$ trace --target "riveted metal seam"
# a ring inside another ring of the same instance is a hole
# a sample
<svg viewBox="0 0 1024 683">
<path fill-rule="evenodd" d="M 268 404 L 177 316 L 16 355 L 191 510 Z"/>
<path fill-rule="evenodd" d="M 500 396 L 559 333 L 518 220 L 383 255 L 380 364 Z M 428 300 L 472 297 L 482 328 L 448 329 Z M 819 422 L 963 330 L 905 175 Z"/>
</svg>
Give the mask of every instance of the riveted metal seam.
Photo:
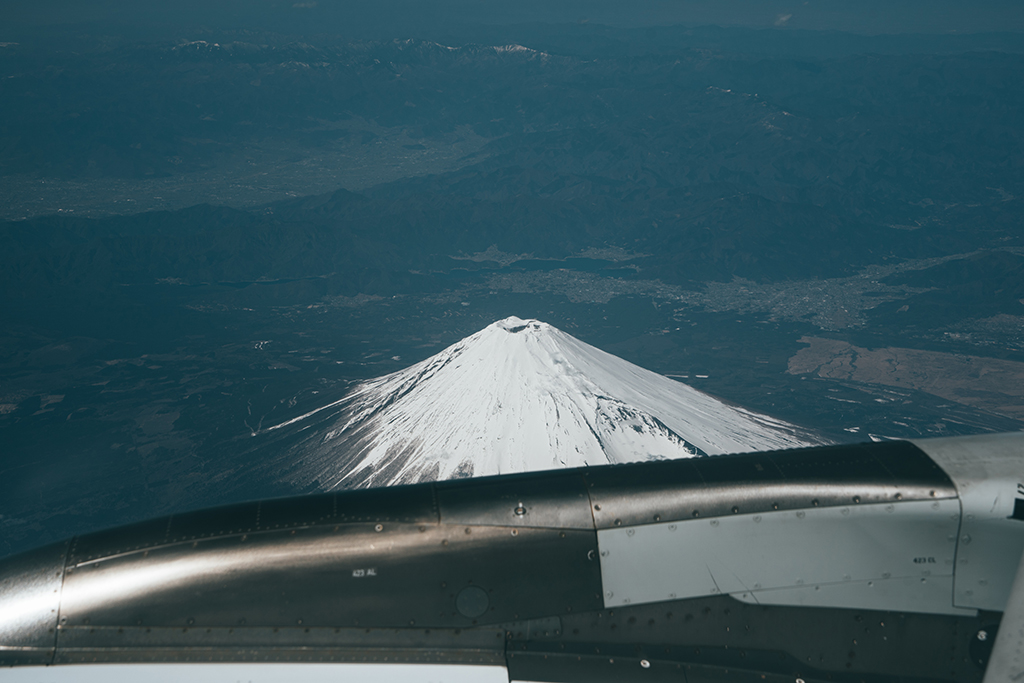
<svg viewBox="0 0 1024 683">
<path fill-rule="evenodd" d="M 68 567 L 71 561 L 72 551 L 79 537 L 75 536 L 65 544 L 63 561 L 61 569 L 61 581 L 58 590 L 58 594 L 57 607 L 54 624 L 54 637 L 50 660 L 46 665 L 53 665 L 56 660 L 59 643 L 59 637 L 61 632 L 60 623 L 62 615 L 63 603 L 63 595 L 64 585 L 68 571 Z"/>
</svg>

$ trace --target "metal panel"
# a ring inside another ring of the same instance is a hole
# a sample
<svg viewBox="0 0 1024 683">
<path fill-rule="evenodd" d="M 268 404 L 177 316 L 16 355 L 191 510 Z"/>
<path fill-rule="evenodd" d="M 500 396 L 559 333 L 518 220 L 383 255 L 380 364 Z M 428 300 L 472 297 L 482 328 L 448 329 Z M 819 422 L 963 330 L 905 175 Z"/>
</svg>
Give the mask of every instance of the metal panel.
<svg viewBox="0 0 1024 683">
<path fill-rule="evenodd" d="M 177 514 L 76 537 L 72 544 L 69 563 L 76 564 L 176 543 L 265 531 L 357 522 L 392 523 L 438 523 L 432 484 L 416 485 L 267 500 L 260 502 L 251 502 Z"/>
<path fill-rule="evenodd" d="M 933 576 L 923 577 L 908 577 L 826 583 L 805 584 L 797 587 L 748 591 L 731 594 L 734 598 L 754 604 L 761 604 L 860 609 L 888 610 L 904 612 L 921 612 L 923 604 L 929 606 L 928 613 L 972 616 L 976 614 L 976 610 L 958 608 L 952 605 L 953 576 Z"/>
<path fill-rule="evenodd" d="M 254 502 L 183 513 L 76 537 L 72 543 L 68 564 L 73 565 L 164 545 L 251 531 L 257 525 L 259 504 Z"/>
<path fill-rule="evenodd" d="M 262 530 L 311 526 L 323 522 L 333 522 L 338 515 L 336 494 L 306 496 L 299 498 L 287 498 L 266 500 L 258 503 L 257 514 L 253 527 Z"/>
<path fill-rule="evenodd" d="M 325 648 L 363 650 L 379 650 L 389 648 L 432 651 L 443 648 L 460 649 L 468 651 L 504 651 L 505 630 L 497 627 L 482 627 L 475 629 L 410 628 L 288 627 L 179 628 L 175 627 L 103 627 L 92 626 L 66 626 L 61 629 L 61 651 L 65 657 L 69 652 L 128 647 L 152 650 L 169 648 L 182 650 L 200 648 L 206 651 L 246 648 L 293 649 L 298 648 Z"/>
<path fill-rule="evenodd" d="M 165 542 L 173 543 L 218 537 L 252 531 L 258 529 L 260 504 L 256 502 L 249 502 L 235 505 L 203 510 L 198 510 L 177 514 L 170 517 Z"/>
<path fill-rule="evenodd" d="M 968 644 L 994 621 L 965 616 L 952 607 L 951 581 L 960 505 L 948 476 L 915 446 L 903 443 L 839 447 L 468 480 L 250 503 L 170 517 L 77 539 L 63 585 L 56 646 L 12 645 L 0 650 L 0 663 L 98 661 L 334 661 L 499 662 L 502 643 L 545 676 L 579 677 L 579 662 L 595 664 L 595 676 L 619 680 L 682 672 L 691 681 L 761 673 L 753 683 L 782 677 L 854 682 L 891 676 L 973 681 Z M 0 623 L 18 632 L 17 607 L 43 569 L 54 566 L 54 580 L 65 562 L 34 555 L 8 559 L 1 564 Z M 1001 538 L 1024 521 L 997 517 L 1006 512 L 986 496 Z M 54 616 L 34 612 L 24 633 L 34 634 Z M 970 472 L 975 454 L 960 446 L 964 472 Z M 722 594 L 758 595 L 758 604 L 747 604 Z M 604 610 L 602 576 L 614 598 Z M 1021 457 L 996 443 L 1006 459 Z M 865 607 L 905 611 L 871 613 Z M 971 441 L 992 451 L 981 436 Z M 41 591 L 40 606 L 53 609 Z M 985 491 L 971 479 L 967 489 Z M 767 605 L 774 600 L 801 606 Z"/>
<path fill-rule="evenodd" d="M 632 647 L 610 644 L 597 649 L 588 647 L 559 647 L 546 643 L 532 644 L 509 652 L 507 661 L 511 681 L 522 683 L 558 682 L 573 683 L 696 683 L 706 681 L 717 683 L 793 683 L 794 678 L 813 683 L 840 680 L 860 681 L 848 676 L 837 677 L 816 671 L 776 652 L 745 650 L 742 659 L 737 651 L 730 653 L 727 649 L 707 647 L 697 648 L 660 647 L 656 646 Z M 776 673 L 773 669 L 783 669 L 787 673 Z"/>
<path fill-rule="evenodd" d="M 498 628 L 452 629 L 392 628 L 322 628 L 286 627 L 186 628 L 100 627 L 62 627 L 61 643 L 55 663 L 66 664 L 95 661 L 151 662 L 230 661 L 418 662 L 422 663 L 455 662 L 470 664 L 503 664 L 505 631 Z"/>
<path fill-rule="evenodd" d="M 789 587 L 899 578 L 928 578 L 952 575 L 959 508 L 956 500 L 935 500 L 777 512 L 602 530 L 598 531 L 605 606 Z M 913 611 L 950 611 L 951 595 L 938 601 L 924 595 Z"/>
<path fill-rule="evenodd" d="M 434 483 L 340 492 L 336 494 L 337 500 L 337 515 L 334 522 L 373 522 L 426 523 L 439 521 L 434 496 Z"/>
<path fill-rule="evenodd" d="M 600 654 L 595 653 L 593 648 L 561 648 L 544 645 L 531 645 L 509 653 L 507 661 L 510 681 L 514 683 L 538 683 L 547 682 L 570 683 L 674 683 L 690 681 L 689 670 L 693 667 L 669 658 L 648 654 L 639 649 L 610 646 L 603 648 Z M 732 679 L 739 683 L 793 683 L 792 676 L 759 676 L 750 671 L 745 671 L 746 677 Z M 721 683 L 730 679 L 721 677 L 722 670 L 718 670 L 719 676 L 717 680 Z"/>
<path fill-rule="evenodd" d="M 116 555 L 166 543 L 170 519 L 169 517 L 162 517 L 76 537 L 72 540 L 69 552 L 69 564 L 74 564 L 108 556 Z"/>
<path fill-rule="evenodd" d="M 1024 679 L 1024 556 L 1019 562 L 1010 598 L 998 630 L 998 635 L 985 674 L 984 683 L 1012 683 Z M 991 637 L 990 633 L 985 635 Z"/>
<path fill-rule="evenodd" d="M 63 577 L 68 542 L 43 547 L 17 556 L 0 564 L 0 661 L 11 664 L 43 664 L 52 661 Z"/>
<path fill-rule="evenodd" d="M 594 529 L 594 523 L 586 488 L 581 474 L 575 472 L 570 474 L 545 472 L 510 477 L 490 478 L 468 486 L 454 482 L 436 484 L 436 492 L 441 521 L 445 523 L 576 529 Z"/>
<path fill-rule="evenodd" d="M 353 524 L 236 535 L 156 548 L 68 567 L 61 614 L 69 626 L 225 627 L 264 626 L 460 627 L 525 619 L 600 607 L 600 575 L 595 532 L 436 525 Z M 459 611 L 459 594 L 470 586 L 487 592 L 486 604 L 482 613 Z"/>
<path fill-rule="evenodd" d="M 415 485 L 339 492 L 329 494 L 266 500 L 259 504 L 257 529 L 262 530 L 311 526 L 318 524 L 330 524 L 368 522 L 393 523 L 436 523 L 438 517 L 432 483 Z"/>
<path fill-rule="evenodd" d="M 1003 611 L 1010 594 L 1019 558 L 1024 550 L 1024 521 L 1014 518 L 1015 501 L 1024 497 L 1024 433 L 1017 433 L 923 440 L 915 443 L 938 463 L 955 482 L 962 504 L 962 520 L 957 551 L 954 588 L 955 602 L 957 606 L 998 611 Z"/>
<path fill-rule="evenodd" d="M 944 472 L 918 448 L 906 441 L 874 444 L 858 444 L 741 455 L 736 455 L 590 469 L 585 473 L 597 528 L 602 529 L 689 519 L 818 507 L 833 507 L 884 502 L 954 498 L 957 492 Z"/>
<path fill-rule="evenodd" d="M 686 664 L 715 664 L 730 669 L 744 669 L 788 675 L 791 683 L 797 678 L 819 677 L 835 681 L 926 681 L 949 680 L 965 683 L 981 680 L 982 670 L 968 659 L 969 644 L 986 621 L 977 617 L 901 613 L 855 609 L 814 608 L 747 604 L 725 596 L 610 608 L 596 613 L 562 617 L 562 634 L 557 640 L 528 644 L 527 651 L 582 653 L 619 658 L 627 654 L 633 662 L 644 656 L 654 665 L 656 659 Z M 522 652 L 522 643 L 516 638 L 509 640 L 509 652 Z M 772 653 L 768 659 L 757 654 Z"/>
</svg>

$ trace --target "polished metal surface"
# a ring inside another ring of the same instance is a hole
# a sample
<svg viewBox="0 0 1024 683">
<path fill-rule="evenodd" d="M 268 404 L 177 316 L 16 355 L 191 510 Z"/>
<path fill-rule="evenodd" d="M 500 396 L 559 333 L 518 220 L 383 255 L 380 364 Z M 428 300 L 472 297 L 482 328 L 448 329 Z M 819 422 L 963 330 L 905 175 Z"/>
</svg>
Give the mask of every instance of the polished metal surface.
<svg viewBox="0 0 1024 683">
<path fill-rule="evenodd" d="M 171 544 L 236 535 L 286 529 L 330 526 L 363 522 L 382 523 L 436 523 L 438 519 L 432 483 L 391 489 L 372 489 L 330 494 L 268 500 L 195 511 L 76 537 L 73 542 L 69 561 L 72 565 L 93 560 Z"/>
<path fill-rule="evenodd" d="M 68 566 L 60 615 L 67 626 L 231 627 L 236 626 L 335 626 L 452 628 L 538 617 L 557 612 L 600 608 L 599 563 L 588 558 L 597 547 L 594 531 L 519 529 L 514 537 L 509 528 L 428 524 L 359 523 L 246 533 L 176 543 Z M 457 609 L 457 594 L 468 585 L 486 590 L 490 603 L 485 613 L 468 618 Z"/>
<path fill-rule="evenodd" d="M 543 472 L 482 479 L 474 486 L 467 486 L 462 482 L 444 482 L 436 484 L 436 495 L 442 523 L 570 529 L 594 529 L 588 493 L 580 471 L 565 472 Z"/>
<path fill-rule="evenodd" d="M 869 444 L 856 444 L 709 458 L 667 461 L 635 465 L 592 468 L 585 473 L 597 528 L 603 529 L 689 519 L 775 511 L 914 500 L 954 499 L 958 493 L 947 475 L 917 447 L 904 441 Z"/>
<path fill-rule="evenodd" d="M 914 614 L 916 600 L 939 602 L 951 592 L 950 546 L 958 544 L 961 499 L 949 476 L 919 448 L 907 443 L 881 443 L 533 473 L 263 501 L 181 514 L 78 537 L 67 546 L 45 548 L 0 562 L 0 666 L 97 662 L 404 662 L 506 665 L 515 680 L 732 680 L 741 670 L 751 681 L 980 681 L 984 669 L 972 660 L 975 633 L 998 628 L 999 614 L 949 609 L 949 614 Z M 873 599 L 859 598 L 874 580 L 918 583 Z M 730 595 L 685 597 L 678 587 L 706 584 Z M 976 555 L 986 573 L 1003 572 L 998 553 Z M 630 603 L 604 607 L 608 591 L 630 598 Z M 759 571 L 775 583 L 746 586 Z M 1024 446 L 1024 434 L 1005 442 Z"/>
<path fill-rule="evenodd" d="M 984 619 L 863 610 L 769 606 L 742 603 L 724 596 L 607 609 L 594 613 L 562 617 L 562 634 L 555 638 L 512 639 L 508 645 L 510 679 L 516 681 L 751 681 L 828 681 L 848 683 L 903 683 L 946 680 L 967 683 L 980 683 L 984 669 L 966 658 L 968 645 Z M 640 663 L 646 659 L 652 666 L 645 670 Z"/>
<path fill-rule="evenodd" d="M 52 659 L 55 646 L 63 575 L 68 543 L 64 542 L 43 547 L 15 557 L 0 564 L 0 663 L 17 664 L 47 663 Z"/>
<path fill-rule="evenodd" d="M 237 628 L 72 627 L 62 631 L 62 642 L 55 664 L 76 664 L 92 662 L 129 662 L 140 663 L 157 661 L 258 662 L 373 662 L 442 664 L 503 665 L 506 635 L 501 628 L 451 629 L 397 629 L 292 627 L 286 628 L 251 627 Z"/>
</svg>

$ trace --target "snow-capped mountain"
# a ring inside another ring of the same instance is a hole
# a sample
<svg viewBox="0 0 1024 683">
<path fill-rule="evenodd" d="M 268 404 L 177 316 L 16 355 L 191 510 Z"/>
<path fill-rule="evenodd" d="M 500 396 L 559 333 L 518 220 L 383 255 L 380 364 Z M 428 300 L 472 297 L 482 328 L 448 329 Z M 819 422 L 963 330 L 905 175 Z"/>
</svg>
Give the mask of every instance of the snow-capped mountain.
<svg viewBox="0 0 1024 683">
<path fill-rule="evenodd" d="M 653 459 L 676 458 L 812 445 L 816 440 L 793 425 L 725 403 L 681 383 L 642 368 L 589 345 L 545 323 L 511 317 L 495 323 L 409 368 L 360 384 L 336 406 L 342 410 L 335 424 L 306 442 L 297 476 L 301 483 L 327 489 L 382 485 Z"/>
</svg>

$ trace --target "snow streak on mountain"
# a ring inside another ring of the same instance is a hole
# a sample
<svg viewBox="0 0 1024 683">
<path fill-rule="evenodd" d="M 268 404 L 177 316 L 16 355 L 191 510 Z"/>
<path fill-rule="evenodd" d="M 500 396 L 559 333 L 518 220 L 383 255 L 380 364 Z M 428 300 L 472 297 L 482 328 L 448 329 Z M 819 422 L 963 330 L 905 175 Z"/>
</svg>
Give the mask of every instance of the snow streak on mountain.
<svg viewBox="0 0 1024 683">
<path fill-rule="evenodd" d="M 361 383 L 338 404 L 342 411 L 334 425 L 307 442 L 297 474 L 298 483 L 327 489 L 386 485 L 557 468 L 807 446 L 815 441 L 793 425 L 722 402 L 681 383 L 639 367 L 589 345 L 545 323 L 511 317 L 495 323 L 435 355 L 404 370 Z"/>
</svg>

